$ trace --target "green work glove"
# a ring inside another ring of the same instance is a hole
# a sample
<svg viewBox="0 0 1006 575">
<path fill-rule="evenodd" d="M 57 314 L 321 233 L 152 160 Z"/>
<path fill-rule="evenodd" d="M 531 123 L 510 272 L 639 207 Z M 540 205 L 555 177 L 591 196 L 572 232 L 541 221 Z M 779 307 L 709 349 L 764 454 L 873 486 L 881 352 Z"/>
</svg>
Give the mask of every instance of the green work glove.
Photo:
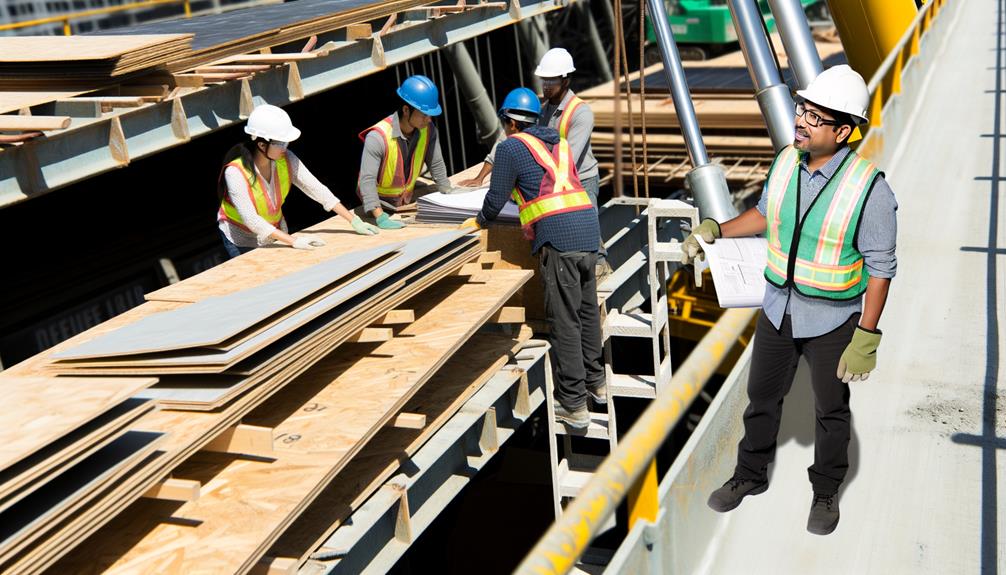
<svg viewBox="0 0 1006 575">
<path fill-rule="evenodd" d="M 693 264 L 696 257 L 702 262 L 704 259 L 704 254 L 698 240 L 700 236 L 705 243 L 712 243 L 721 236 L 720 226 L 715 220 L 707 218 L 700 223 L 684 241 L 682 245 L 683 256 L 682 257 L 682 263 L 686 265 Z"/>
<path fill-rule="evenodd" d="M 351 221 L 352 228 L 360 235 L 375 235 L 379 233 L 379 228 L 371 224 L 364 222 L 359 216 L 355 216 Z"/>
<path fill-rule="evenodd" d="M 871 371 L 876 367 L 876 352 L 881 340 L 882 334 L 878 331 L 871 331 L 857 326 L 851 341 L 847 346 L 840 359 L 837 372 L 837 377 L 846 383 L 867 380 Z"/>
<path fill-rule="evenodd" d="M 400 229 L 406 226 L 405 224 L 399 221 L 393 220 L 389 217 L 387 213 L 383 213 L 376 218 L 377 226 L 381 229 Z"/>
</svg>

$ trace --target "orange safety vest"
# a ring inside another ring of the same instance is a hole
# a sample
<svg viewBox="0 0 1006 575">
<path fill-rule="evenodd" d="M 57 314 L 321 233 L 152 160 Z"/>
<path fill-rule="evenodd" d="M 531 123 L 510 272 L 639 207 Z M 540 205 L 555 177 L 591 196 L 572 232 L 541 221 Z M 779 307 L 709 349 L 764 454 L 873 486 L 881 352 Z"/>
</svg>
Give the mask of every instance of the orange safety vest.
<svg viewBox="0 0 1006 575">
<path fill-rule="evenodd" d="M 429 140 L 429 128 L 420 129 L 418 142 L 412 156 L 412 163 L 408 173 L 405 173 L 405 162 L 398 141 L 393 135 L 393 116 L 389 116 L 359 134 L 360 140 L 365 140 L 367 133 L 371 131 L 377 131 L 384 139 L 386 150 L 381 166 L 379 176 L 377 180 L 377 190 L 380 198 L 396 206 L 410 203 L 415 184 L 423 165 Z"/>
<path fill-rule="evenodd" d="M 261 178 L 256 176 L 252 185 L 253 171 L 246 168 L 239 158 L 227 164 L 224 169 L 230 166 L 238 168 L 244 177 L 247 185 L 247 192 L 255 207 L 257 214 L 278 229 L 283 218 L 282 207 L 291 185 L 289 167 L 285 153 L 275 161 L 275 176 L 278 180 L 280 195 L 279 203 L 274 202 L 272 196 L 263 189 Z M 218 221 L 226 220 L 243 229 L 249 231 L 236 207 L 229 200 L 226 193 L 221 201 L 218 213 Z M 221 179 L 224 171 L 221 171 Z"/>
<path fill-rule="evenodd" d="M 594 208 L 580 181 L 568 142 L 562 138 L 550 153 L 542 141 L 530 134 L 519 133 L 512 136 L 526 146 L 537 163 L 544 169 L 545 173 L 539 188 L 538 196 L 530 200 L 525 200 L 518 187 L 513 188 L 512 197 L 519 209 L 519 216 L 525 237 L 530 240 L 534 240 L 534 231 L 533 224 L 544 218 L 563 213 Z"/>
</svg>

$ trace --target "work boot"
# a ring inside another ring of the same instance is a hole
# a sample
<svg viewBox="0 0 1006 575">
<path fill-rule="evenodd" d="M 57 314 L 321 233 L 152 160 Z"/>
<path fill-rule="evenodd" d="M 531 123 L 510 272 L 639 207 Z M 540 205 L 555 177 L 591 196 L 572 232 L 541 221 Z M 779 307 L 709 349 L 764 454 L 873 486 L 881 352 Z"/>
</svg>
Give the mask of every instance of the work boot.
<svg viewBox="0 0 1006 575">
<path fill-rule="evenodd" d="M 768 485 L 768 481 L 759 481 L 734 477 L 727 481 L 723 486 L 712 493 L 709 498 L 708 502 L 708 506 L 715 511 L 720 512 L 726 512 L 732 510 L 737 507 L 746 496 L 764 493 L 767 489 Z"/>
<path fill-rule="evenodd" d="M 815 493 L 808 519 L 807 529 L 810 533 L 820 535 L 826 535 L 832 533 L 836 528 L 840 518 L 839 507 L 837 500 L 837 495 L 833 494 L 829 495 Z"/>
<path fill-rule="evenodd" d="M 557 421 L 575 429 L 583 429 L 587 428 L 590 422 L 589 413 L 585 405 L 576 409 L 568 409 L 562 405 L 559 401 L 556 401 L 554 407 L 555 413 L 555 417 Z"/>
<path fill-rule="evenodd" d="M 607 387 L 606 382 L 602 382 L 595 387 L 587 386 L 586 389 L 588 395 L 597 405 L 607 405 Z"/>
</svg>

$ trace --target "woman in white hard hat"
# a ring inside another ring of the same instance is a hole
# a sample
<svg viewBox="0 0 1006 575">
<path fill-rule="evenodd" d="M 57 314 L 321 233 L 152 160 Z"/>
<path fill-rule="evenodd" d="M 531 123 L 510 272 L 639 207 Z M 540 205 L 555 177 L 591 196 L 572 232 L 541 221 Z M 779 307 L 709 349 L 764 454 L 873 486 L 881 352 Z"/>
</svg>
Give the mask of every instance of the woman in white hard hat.
<svg viewBox="0 0 1006 575">
<path fill-rule="evenodd" d="M 324 245 L 323 239 L 305 234 L 290 235 L 282 211 L 282 206 L 292 184 L 321 204 L 326 211 L 333 211 L 350 222 L 356 232 L 363 235 L 378 234 L 377 228 L 364 222 L 346 209 L 328 188 L 319 181 L 286 146 L 300 136 L 300 130 L 293 126 L 288 114 L 281 108 L 267 104 L 256 107 L 248 118 L 245 132 L 251 136 L 250 141 L 235 145 L 226 153 L 218 186 L 220 205 L 218 212 L 218 225 L 226 251 L 232 258 L 262 245 L 274 242 L 283 243 L 297 249 L 313 249 Z"/>
<path fill-rule="evenodd" d="M 821 72 L 806 89 L 797 92 L 794 142 L 777 153 L 758 205 L 729 221 L 704 220 L 683 243 L 686 264 L 702 250 L 696 238 L 706 241 L 767 233 L 766 288 L 756 329 L 747 389 L 749 404 L 743 415 L 745 434 L 740 443 L 734 475 L 709 497 L 709 507 L 722 513 L 736 508 L 746 496 L 760 494 L 768 489 L 767 467 L 774 457 L 784 398 L 792 385 L 800 355 L 807 359 L 815 402 L 815 457 L 808 473 L 813 493 L 806 530 L 819 536 L 831 533 L 840 521 L 838 493 L 849 468 L 848 450 L 851 434 L 850 383 L 866 380 L 876 366 L 881 335 L 878 325 L 896 269 L 897 200 L 879 168 L 846 145 L 857 124 L 866 123 L 870 94 L 862 77 L 845 64 Z"/>
</svg>

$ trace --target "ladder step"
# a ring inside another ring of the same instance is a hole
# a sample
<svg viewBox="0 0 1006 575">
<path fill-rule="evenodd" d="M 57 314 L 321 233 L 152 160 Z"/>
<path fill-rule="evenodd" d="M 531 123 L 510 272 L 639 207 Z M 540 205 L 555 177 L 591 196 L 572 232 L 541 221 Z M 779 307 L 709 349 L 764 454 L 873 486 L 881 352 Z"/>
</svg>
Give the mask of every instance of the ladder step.
<svg viewBox="0 0 1006 575">
<path fill-rule="evenodd" d="M 656 199 L 658 200 L 651 200 L 647 210 L 648 214 L 652 217 L 671 218 L 684 218 L 689 219 L 693 217 L 697 217 L 697 208 L 685 202 L 678 200 Z"/>
<path fill-rule="evenodd" d="M 652 398 L 656 397 L 655 384 L 655 377 L 651 375 L 640 375 L 612 374 L 612 378 L 609 386 L 611 395 L 617 397 Z"/>
<path fill-rule="evenodd" d="M 614 309 L 607 317 L 605 324 L 605 337 L 619 336 L 649 338 L 653 335 L 652 331 L 652 314 L 639 312 L 623 314 Z"/>
<path fill-rule="evenodd" d="M 593 470 L 585 468 L 575 467 L 570 467 L 570 463 L 568 459 L 563 459 L 560 463 L 558 471 L 559 492 L 561 497 L 576 497 L 593 475 Z"/>
<path fill-rule="evenodd" d="M 683 253 L 680 242 L 657 242 L 652 250 L 654 261 L 681 262 Z"/>
<path fill-rule="evenodd" d="M 589 412 L 590 422 L 586 428 L 582 429 L 575 429 L 557 420 L 556 433 L 560 435 L 564 435 L 577 436 L 600 439 L 609 439 L 609 417 L 607 413 L 599 412 Z"/>
</svg>

